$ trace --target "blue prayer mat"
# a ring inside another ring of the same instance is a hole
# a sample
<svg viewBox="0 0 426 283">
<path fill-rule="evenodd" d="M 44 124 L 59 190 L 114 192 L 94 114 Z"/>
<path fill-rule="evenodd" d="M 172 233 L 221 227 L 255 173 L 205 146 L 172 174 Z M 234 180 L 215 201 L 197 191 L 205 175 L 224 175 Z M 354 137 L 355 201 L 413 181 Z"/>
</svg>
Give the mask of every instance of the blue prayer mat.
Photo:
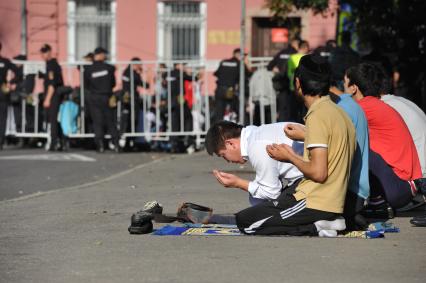
<svg viewBox="0 0 426 283">
<path fill-rule="evenodd" d="M 244 236 L 244 234 L 239 231 L 236 225 L 220 224 L 197 224 L 185 223 L 184 226 L 177 226 L 167 225 L 153 232 L 152 235 L 163 236 Z M 356 231 L 344 232 L 336 237 L 339 238 L 360 238 L 365 239 L 384 238 L 384 233 L 391 232 L 399 232 L 399 228 L 395 227 L 392 223 L 381 222 L 371 223 L 367 231 Z"/>
</svg>

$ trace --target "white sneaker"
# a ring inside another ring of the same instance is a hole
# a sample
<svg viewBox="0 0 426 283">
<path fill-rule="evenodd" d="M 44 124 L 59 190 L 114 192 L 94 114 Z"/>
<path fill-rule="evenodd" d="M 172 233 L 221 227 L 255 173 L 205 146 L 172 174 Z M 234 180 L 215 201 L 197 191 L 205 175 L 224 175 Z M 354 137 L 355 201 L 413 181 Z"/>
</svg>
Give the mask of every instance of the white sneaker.
<svg viewBox="0 0 426 283">
<path fill-rule="evenodd" d="M 335 230 L 321 230 L 318 232 L 318 236 L 321 237 L 337 237 L 337 231 Z"/>
<path fill-rule="evenodd" d="M 323 220 L 317 221 L 313 224 L 316 226 L 317 230 L 317 231 L 326 230 L 332 230 L 341 231 L 346 229 L 346 226 L 345 221 L 343 217 L 340 217 L 332 221 Z"/>
</svg>

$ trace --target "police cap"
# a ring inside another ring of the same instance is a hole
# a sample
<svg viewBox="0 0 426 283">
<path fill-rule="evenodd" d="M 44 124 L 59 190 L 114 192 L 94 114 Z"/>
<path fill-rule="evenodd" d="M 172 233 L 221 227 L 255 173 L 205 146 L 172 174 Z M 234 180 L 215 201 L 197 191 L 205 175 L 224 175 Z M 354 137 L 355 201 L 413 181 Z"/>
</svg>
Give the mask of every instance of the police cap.
<svg viewBox="0 0 426 283">
<path fill-rule="evenodd" d="M 95 47 L 94 53 L 95 55 L 100 54 L 108 54 L 108 52 L 105 48 L 101 47 L 97 47 L 96 49 Z"/>
</svg>

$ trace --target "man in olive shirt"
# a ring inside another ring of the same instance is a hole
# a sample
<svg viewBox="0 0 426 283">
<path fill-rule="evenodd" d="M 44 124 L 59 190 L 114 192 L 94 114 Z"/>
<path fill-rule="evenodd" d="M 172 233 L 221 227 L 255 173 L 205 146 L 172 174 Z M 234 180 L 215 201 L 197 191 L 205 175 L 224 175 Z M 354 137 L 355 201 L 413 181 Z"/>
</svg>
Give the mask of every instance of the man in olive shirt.
<svg viewBox="0 0 426 283">
<path fill-rule="evenodd" d="M 298 95 L 302 97 L 308 111 L 305 117 L 306 127 L 293 124 L 287 125 L 284 130 L 285 134 L 293 140 L 304 140 L 304 156 L 299 156 L 289 147 L 283 144 L 273 144 L 266 147 L 268 153 L 273 159 L 294 164 L 304 175 L 303 180 L 299 183 L 294 192 L 286 191 L 275 201 L 269 201 L 236 213 L 236 220 L 238 227 L 243 233 L 250 234 L 271 235 L 275 234 L 337 236 L 337 231 L 346 229 L 344 219 L 340 217 L 343 211 L 351 164 L 356 146 L 355 129 L 350 119 L 345 112 L 331 101 L 328 95 L 330 76 L 330 68 L 328 62 L 323 58 L 317 55 L 305 55 L 301 60 L 295 75 L 295 85 Z"/>
</svg>

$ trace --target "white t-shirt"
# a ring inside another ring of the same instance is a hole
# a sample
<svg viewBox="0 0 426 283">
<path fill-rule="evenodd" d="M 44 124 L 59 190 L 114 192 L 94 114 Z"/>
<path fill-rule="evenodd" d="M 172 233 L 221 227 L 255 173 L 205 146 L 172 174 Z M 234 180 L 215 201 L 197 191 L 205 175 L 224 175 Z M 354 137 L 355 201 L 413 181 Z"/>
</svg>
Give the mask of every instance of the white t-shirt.
<svg viewBox="0 0 426 283">
<path fill-rule="evenodd" d="M 381 97 L 382 100 L 393 108 L 400 114 L 407 126 L 413 139 L 416 148 L 418 153 L 419 160 L 421 165 L 422 173 L 423 177 L 426 177 L 426 114 L 414 103 L 409 100 L 402 97 L 397 96 L 388 94 Z"/>
<path fill-rule="evenodd" d="M 290 185 L 295 181 L 304 176 L 293 164 L 289 163 L 276 161 L 269 156 L 266 150 L 266 146 L 273 143 L 282 144 L 286 144 L 292 147 L 299 155 L 303 155 L 303 143 L 294 141 L 288 138 L 283 131 L 287 123 L 281 123 L 276 123 L 259 126 L 248 126 L 242 129 L 241 136 L 241 153 L 244 158 L 249 161 L 255 170 L 256 174 L 255 180 L 251 181 L 248 188 L 249 193 L 255 198 L 271 200 L 276 199 L 281 193 L 283 185 Z"/>
</svg>

